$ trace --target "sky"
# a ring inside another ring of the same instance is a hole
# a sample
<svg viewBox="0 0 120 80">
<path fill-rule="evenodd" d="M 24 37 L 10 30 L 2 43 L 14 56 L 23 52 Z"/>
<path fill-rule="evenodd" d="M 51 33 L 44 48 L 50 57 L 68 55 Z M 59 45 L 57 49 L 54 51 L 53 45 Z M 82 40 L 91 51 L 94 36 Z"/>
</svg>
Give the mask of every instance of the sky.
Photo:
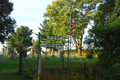
<svg viewBox="0 0 120 80">
<path fill-rule="evenodd" d="M 14 9 L 10 15 L 11 17 L 15 19 L 17 23 L 16 22 L 17 27 L 15 28 L 22 26 L 26 26 L 33 30 L 33 33 L 32 35 L 33 39 L 37 39 L 37 37 L 34 33 L 38 33 L 39 32 L 38 27 L 40 27 L 40 23 L 42 23 L 44 19 L 43 17 L 43 13 L 47 12 L 46 11 L 46 8 L 48 4 L 52 4 L 52 1 L 54 0 L 8 0 L 14 4 L 13 9 Z M 3 48 L 2 44 L 0 42 L 0 52 L 2 47 Z M 4 44 L 5 46 L 7 45 L 5 44 Z"/>
<path fill-rule="evenodd" d="M 52 3 L 52 0 L 10 0 L 14 5 L 14 10 L 11 14 L 11 18 L 12 17 L 16 20 L 17 24 L 18 27 L 22 26 L 20 25 L 27 26 L 31 29 L 33 29 L 33 32 L 38 33 L 39 29 L 38 31 L 38 27 L 40 27 L 40 23 L 42 23 L 44 19 L 43 17 L 43 13 L 47 11 L 46 10 L 47 5 Z M 34 34 L 32 34 L 32 37 L 35 39 L 38 37 Z"/>
<path fill-rule="evenodd" d="M 10 15 L 11 17 L 15 19 L 17 23 L 16 22 L 17 27 L 16 28 L 21 26 L 21 25 L 29 27 L 30 29 L 34 29 L 33 30 L 33 34 L 32 35 L 33 39 L 37 39 L 37 37 L 34 33 L 38 33 L 39 32 L 38 27 L 40 27 L 40 23 L 42 23 L 44 19 L 43 17 L 43 13 L 46 12 L 46 8 L 48 4 L 52 4 L 52 1 L 54 0 L 8 0 L 14 4 L 13 9 L 14 9 Z M 0 42 L 0 52 L 2 47 L 3 48 L 2 44 Z M 6 45 L 5 43 L 4 45 Z"/>
</svg>

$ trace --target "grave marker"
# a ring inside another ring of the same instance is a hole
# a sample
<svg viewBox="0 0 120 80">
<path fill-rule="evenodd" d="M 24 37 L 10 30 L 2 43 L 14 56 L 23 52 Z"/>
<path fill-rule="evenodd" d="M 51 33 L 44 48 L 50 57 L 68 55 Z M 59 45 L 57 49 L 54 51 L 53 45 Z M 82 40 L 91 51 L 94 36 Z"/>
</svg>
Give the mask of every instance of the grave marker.
<svg viewBox="0 0 120 80">
<path fill-rule="evenodd" d="M 27 50 L 23 50 L 22 55 L 23 53 L 22 57 L 23 61 L 25 58 L 27 60 L 28 59 L 27 56 Z"/>
<path fill-rule="evenodd" d="M 1 50 L 2 51 L 0 55 L 0 62 L 4 60 L 3 59 L 4 49 L 3 47 Z"/>
<path fill-rule="evenodd" d="M 31 49 L 30 54 L 29 58 L 30 57 L 34 57 L 34 53 L 33 49 Z"/>
<path fill-rule="evenodd" d="M 54 52 L 52 47 L 52 51 L 51 56 L 54 57 Z"/>
<path fill-rule="evenodd" d="M 50 59 L 48 57 L 48 53 L 46 48 L 45 57 L 44 59 L 46 60 Z"/>
</svg>

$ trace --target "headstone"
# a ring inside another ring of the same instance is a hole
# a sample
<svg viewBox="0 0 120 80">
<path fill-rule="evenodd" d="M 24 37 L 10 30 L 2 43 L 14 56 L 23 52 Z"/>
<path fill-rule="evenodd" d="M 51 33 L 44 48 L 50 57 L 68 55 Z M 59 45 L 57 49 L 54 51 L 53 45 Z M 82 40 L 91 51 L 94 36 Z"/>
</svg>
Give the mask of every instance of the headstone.
<svg viewBox="0 0 120 80">
<path fill-rule="evenodd" d="M 27 56 L 27 50 L 23 50 L 22 54 L 22 58 L 23 60 L 27 60 L 28 59 Z"/>
<path fill-rule="evenodd" d="M 2 51 L 1 49 L 2 52 L 2 56 L 4 53 L 4 48 L 2 48 Z"/>
<path fill-rule="evenodd" d="M 13 59 L 15 58 L 13 56 L 14 52 L 12 49 L 10 58 Z"/>
<path fill-rule="evenodd" d="M 51 58 L 52 57 L 54 57 L 54 53 L 52 48 Z"/>
<path fill-rule="evenodd" d="M 16 49 L 15 47 L 14 50 L 11 51 L 11 56 L 10 57 L 11 59 L 15 59 Z"/>
<path fill-rule="evenodd" d="M 17 54 L 16 48 L 14 48 L 14 55 Z"/>
<path fill-rule="evenodd" d="M 4 60 L 3 59 L 4 49 L 3 47 L 1 50 L 2 51 L 0 55 L 0 62 Z"/>
<path fill-rule="evenodd" d="M 60 57 L 61 50 L 58 50 L 58 56 L 56 57 Z"/>
<path fill-rule="evenodd" d="M 60 57 L 59 61 L 62 62 L 64 62 L 63 53 L 64 55 L 63 48 L 62 51 L 60 53 Z"/>
<path fill-rule="evenodd" d="M 29 58 L 30 57 L 34 57 L 34 53 L 33 49 L 31 49 L 30 54 Z"/>
<path fill-rule="evenodd" d="M 9 53 L 9 43 L 7 43 L 7 56 Z"/>
<path fill-rule="evenodd" d="M 70 59 L 76 59 L 76 56 L 69 56 Z"/>
<path fill-rule="evenodd" d="M 45 57 L 44 59 L 46 60 L 49 60 L 48 55 L 47 49 L 46 48 Z"/>
<path fill-rule="evenodd" d="M 89 61 L 89 59 L 86 59 L 86 61 Z"/>
<path fill-rule="evenodd" d="M 3 56 L 4 55 L 0 54 L 0 62 L 3 61 Z"/>
</svg>

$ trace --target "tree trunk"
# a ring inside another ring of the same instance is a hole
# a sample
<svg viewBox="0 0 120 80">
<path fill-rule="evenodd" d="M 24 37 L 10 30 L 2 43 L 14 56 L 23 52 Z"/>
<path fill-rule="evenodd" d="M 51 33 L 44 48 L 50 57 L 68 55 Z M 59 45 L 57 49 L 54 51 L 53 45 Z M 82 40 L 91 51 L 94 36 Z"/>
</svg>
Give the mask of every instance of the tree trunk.
<svg viewBox="0 0 120 80">
<path fill-rule="evenodd" d="M 22 72 L 22 46 L 19 46 L 19 74 L 23 73 Z"/>
<path fill-rule="evenodd" d="M 84 29 L 82 29 L 81 32 L 80 44 L 80 49 L 77 51 L 81 51 L 79 52 L 82 57 L 82 42 L 84 31 Z"/>
<path fill-rule="evenodd" d="M 82 51 L 79 47 L 78 50 L 78 55 L 79 53 L 81 57 L 82 55 Z"/>
</svg>

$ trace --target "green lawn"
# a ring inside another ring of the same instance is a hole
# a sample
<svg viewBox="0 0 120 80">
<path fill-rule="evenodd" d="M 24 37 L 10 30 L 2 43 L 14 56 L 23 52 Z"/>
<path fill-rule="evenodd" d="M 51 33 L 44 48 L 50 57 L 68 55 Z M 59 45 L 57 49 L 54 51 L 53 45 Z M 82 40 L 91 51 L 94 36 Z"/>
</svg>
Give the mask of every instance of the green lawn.
<svg viewBox="0 0 120 80">
<path fill-rule="evenodd" d="M 0 74 L 8 73 L 12 73 L 17 71 L 18 69 L 19 60 L 17 59 L 11 59 L 7 57 L 11 55 L 4 55 L 4 58 L 2 58 L 6 61 L 4 62 L 0 62 Z M 42 65 L 45 65 L 47 67 L 60 67 L 61 66 L 62 68 L 63 64 L 62 62 L 59 62 L 59 57 L 58 59 L 57 54 L 55 57 L 51 57 L 49 54 L 49 60 L 44 60 L 44 55 L 42 55 Z M 86 57 L 84 56 L 77 56 L 76 59 L 71 59 L 70 61 L 70 65 L 74 67 L 78 67 L 79 66 L 84 65 L 84 59 L 86 59 Z M 28 56 L 28 60 L 27 60 L 32 69 L 36 70 L 35 69 L 37 68 L 38 56 L 39 55 L 35 55 L 35 57 L 33 58 L 29 58 Z M 97 64 L 95 63 L 99 60 L 97 58 L 94 58 L 90 59 L 87 61 L 86 62 L 87 65 L 92 65 Z M 23 72 L 25 70 L 29 70 L 29 68 L 24 60 L 22 66 L 23 64 Z M 64 66 L 67 66 L 67 55 L 64 55 Z M 18 57 L 17 55 L 16 57 Z"/>
<path fill-rule="evenodd" d="M 11 59 L 7 57 L 11 55 L 3 55 L 3 60 L 4 58 L 5 62 L 0 62 L 0 75 L 4 75 L 0 77 L 0 80 L 4 80 L 8 78 L 10 80 L 9 77 L 14 77 L 15 79 L 16 80 L 21 80 L 24 78 L 22 77 L 26 77 L 24 75 L 18 76 L 17 74 L 15 75 L 15 73 L 18 73 L 18 68 L 19 62 L 18 58 L 16 59 Z M 46 56 L 42 55 L 42 66 L 45 67 L 50 67 L 48 68 L 53 67 L 51 68 L 58 67 L 62 67 L 63 65 L 63 63 L 61 62 L 59 62 L 59 59 L 56 54 L 55 57 L 51 57 L 49 54 L 49 60 L 45 60 L 44 57 Z M 84 64 L 84 59 L 86 59 L 86 57 L 84 56 L 77 56 L 76 59 L 72 59 L 70 60 L 70 64 L 72 67 L 76 67 L 83 66 Z M 28 56 L 28 60 L 27 60 L 30 66 L 34 71 L 36 73 L 37 73 L 36 69 L 37 71 L 38 56 L 39 55 L 35 55 L 35 57 L 33 58 L 29 58 L 29 54 Z M 98 60 L 97 58 L 91 58 L 93 59 L 88 59 L 90 60 L 86 61 L 86 65 L 88 66 L 91 65 L 95 65 Z M 23 68 L 23 73 L 27 71 L 30 73 L 28 74 L 31 74 L 30 69 L 24 60 L 22 64 Z M 64 55 L 64 66 L 67 67 L 67 55 Z M 18 55 L 15 56 L 18 57 Z M 14 75 L 10 75 L 13 74 L 14 74 Z"/>
</svg>

